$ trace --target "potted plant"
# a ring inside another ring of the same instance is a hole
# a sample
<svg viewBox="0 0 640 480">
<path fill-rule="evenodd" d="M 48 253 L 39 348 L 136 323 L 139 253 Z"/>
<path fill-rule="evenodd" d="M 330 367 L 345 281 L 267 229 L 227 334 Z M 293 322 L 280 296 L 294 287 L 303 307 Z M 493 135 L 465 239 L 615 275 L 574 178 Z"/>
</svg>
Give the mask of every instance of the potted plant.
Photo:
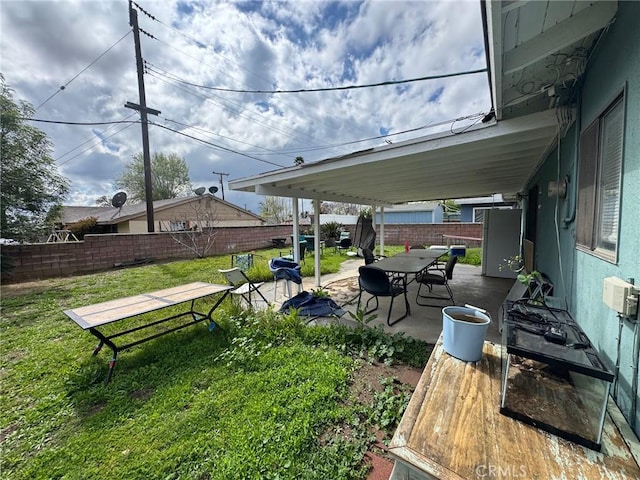
<svg viewBox="0 0 640 480">
<path fill-rule="evenodd" d="M 333 222 L 328 222 L 322 225 L 320 229 L 325 241 L 325 247 L 334 247 L 337 241 L 340 237 L 340 235 L 343 225 L 338 222 L 332 221 Z"/>
</svg>

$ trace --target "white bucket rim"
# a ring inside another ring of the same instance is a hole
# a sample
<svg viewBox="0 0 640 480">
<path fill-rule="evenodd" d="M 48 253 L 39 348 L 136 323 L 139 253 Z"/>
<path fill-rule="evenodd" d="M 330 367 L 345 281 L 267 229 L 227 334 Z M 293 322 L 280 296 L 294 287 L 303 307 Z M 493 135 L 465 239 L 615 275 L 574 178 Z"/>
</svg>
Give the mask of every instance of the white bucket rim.
<svg viewBox="0 0 640 480">
<path fill-rule="evenodd" d="M 442 309 L 443 315 L 447 315 L 447 319 L 450 321 L 467 325 L 475 325 L 482 326 L 491 324 L 491 317 L 487 314 L 480 312 L 479 310 L 468 307 L 458 306 L 447 306 Z M 447 312 L 448 308 L 450 312 L 454 310 L 459 313 L 469 314 L 475 317 L 487 321 L 481 322 L 471 322 L 457 319 L 451 316 L 452 315 Z"/>
</svg>

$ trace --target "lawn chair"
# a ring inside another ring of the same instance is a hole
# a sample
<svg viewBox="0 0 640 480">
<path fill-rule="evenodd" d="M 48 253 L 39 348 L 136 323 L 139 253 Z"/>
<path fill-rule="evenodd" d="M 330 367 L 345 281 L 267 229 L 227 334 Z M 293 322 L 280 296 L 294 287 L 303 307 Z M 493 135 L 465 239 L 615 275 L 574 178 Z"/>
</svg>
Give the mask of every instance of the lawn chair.
<svg viewBox="0 0 640 480">
<path fill-rule="evenodd" d="M 230 291 L 231 294 L 239 295 L 247 301 L 250 307 L 253 307 L 252 299 L 251 297 L 253 292 L 257 293 L 264 301 L 268 305 L 270 304 L 263 294 L 259 291 L 259 287 L 265 283 L 263 282 L 253 283 L 239 267 L 228 269 L 223 269 L 218 271 L 225 277 L 229 284 L 236 288 Z"/>
</svg>

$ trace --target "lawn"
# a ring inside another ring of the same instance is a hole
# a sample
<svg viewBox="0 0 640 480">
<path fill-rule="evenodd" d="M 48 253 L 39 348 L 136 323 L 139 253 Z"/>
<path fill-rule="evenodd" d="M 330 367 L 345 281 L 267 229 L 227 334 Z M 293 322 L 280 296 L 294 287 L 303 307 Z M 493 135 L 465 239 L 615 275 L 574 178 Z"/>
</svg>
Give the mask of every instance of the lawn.
<svg viewBox="0 0 640 480">
<path fill-rule="evenodd" d="M 271 310 L 256 313 L 245 311 L 229 299 L 216 312 L 216 320 L 222 328 L 210 332 L 204 323 L 156 339 L 120 354 L 113 381 L 106 387 L 103 383 L 110 353 L 107 348 L 94 358 L 91 353 L 97 341 L 61 313 L 66 309 L 195 281 L 225 282 L 216 270 L 230 267 L 229 255 L 143 266 L 89 275 L 2 286 L 0 408 L 1 478 L 57 478 L 250 479 L 365 479 L 367 466 L 364 455 L 374 445 L 373 431 L 382 430 L 389 439 L 408 401 L 410 390 L 386 377 L 379 380 L 381 387 L 367 395 L 353 395 L 364 367 L 401 363 L 423 368 L 431 349 L 427 344 L 399 335 L 390 336 L 378 328 L 309 327 L 294 314 L 285 317 Z M 253 280 L 271 280 L 265 261 L 279 251 L 255 251 L 256 266 L 248 273 Z M 321 264 L 323 273 L 335 272 L 347 256 L 334 254 L 327 248 Z M 313 263 L 309 257 L 303 266 L 303 275 L 313 275 Z"/>
</svg>

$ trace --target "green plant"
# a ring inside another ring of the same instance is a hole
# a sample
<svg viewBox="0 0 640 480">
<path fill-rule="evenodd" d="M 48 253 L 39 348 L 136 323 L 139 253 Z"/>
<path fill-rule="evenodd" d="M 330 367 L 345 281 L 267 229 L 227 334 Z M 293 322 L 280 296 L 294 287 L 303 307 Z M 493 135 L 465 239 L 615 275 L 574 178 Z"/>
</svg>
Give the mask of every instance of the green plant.
<svg viewBox="0 0 640 480">
<path fill-rule="evenodd" d="M 366 317 L 366 313 L 364 309 L 357 309 L 355 313 L 348 311 L 348 313 L 353 320 L 357 322 L 357 329 L 360 330 L 364 329 L 370 322 L 374 320 L 377 316 L 376 314 L 372 314 Z"/>
<path fill-rule="evenodd" d="M 321 225 L 320 229 L 322 235 L 324 235 L 326 239 L 333 239 L 335 240 L 339 238 L 342 230 L 343 226 L 340 222 L 331 221 Z"/>
<path fill-rule="evenodd" d="M 329 297 L 329 293 L 321 287 L 316 288 L 318 289 L 312 289 L 311 292 L 313 297 L 316 298 L 325 298 Z"/>
<path fill-rule="evenodd" d="M 380 383 L 384 387 L 382 391 L 374 393 L 373 406 L 373 413 L 372 418 L 378 425 L 388 433 L 392 433 L 399 423 L 411 397 L 411 389 L 394 378 L 380 378 Z"/>
</svg>

